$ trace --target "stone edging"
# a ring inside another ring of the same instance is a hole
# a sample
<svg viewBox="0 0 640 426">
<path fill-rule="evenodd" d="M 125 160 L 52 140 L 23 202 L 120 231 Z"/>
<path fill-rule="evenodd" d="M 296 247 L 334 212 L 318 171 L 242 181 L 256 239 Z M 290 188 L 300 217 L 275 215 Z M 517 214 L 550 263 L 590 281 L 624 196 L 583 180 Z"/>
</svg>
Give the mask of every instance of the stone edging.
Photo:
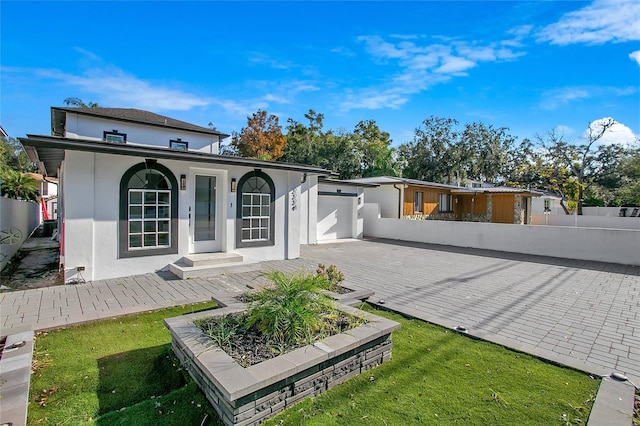
<svg viewBox="0 0 640 426">
<path fill-rule="evenodd" d="M 400 323 L 336 303 L 336 307 L 350 314 L 365 318 L 369 322 L 344 333 L 331 336 L 320 341 L 255 365 L 244 368 L 222 350 L 212 345 L 210 339 L 191 323 L 195 318 L 241 312 L 244 308 L 228 307 L 163 320 L 172 334 L 172 349 L 201 388 L 226 425 L 252 425 L 260 422 L 307 396 L 316 395 L 362 372 L 391 358 L 391 333 L 400 327 Z"/>
<path fill-rule="evenodd" d="M 33 331 L 26 331 L 16 334 L 8 335 L 0 363 L 0 396 L 2 408 L 0 412 L 0 423 L 5 424 L 22 425 L 26 424 L 33 351 L 34 337 Z M 23 346 L 17 346 L 23 342 Z M 11 347 L 16 343 L 16 347 Z"/>
</svg>

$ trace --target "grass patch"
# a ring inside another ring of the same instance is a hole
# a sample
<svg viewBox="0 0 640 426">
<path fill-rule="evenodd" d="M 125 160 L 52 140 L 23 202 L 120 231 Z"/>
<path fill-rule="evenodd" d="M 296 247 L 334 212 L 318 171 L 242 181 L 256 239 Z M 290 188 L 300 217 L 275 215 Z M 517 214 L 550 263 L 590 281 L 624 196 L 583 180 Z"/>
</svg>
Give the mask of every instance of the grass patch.
<svg viewBox="0 0 640 426">
<path fill-rule="evenodd" d="M 266 425 L 355 425 L 359 424 L 394 425 L 452 424 L 477 425 L 561 425 L 586 424 L 600 382 L 581 372 L 548 364 L 534 357 L 485 342 L 472 339 L 449 330 L 420 321 L 407 319 L 399 315 L 377 310 L 367 306 L 366 310 L 402 323 L 401 328 L 393 334 L 394 345 L 392 361 L 358 376 L 316 398 L 306 400 L 268 421 Z"/>
<path fill-rule="evenodd" d="M 153 312 L 99 321 L 40 334 L 36 337 L 28 414 L 28 425 L 44 424 L 51 425 L 93 423 L 108 425 L 123 424 L 156 424 L 169 425 L 200 424 L 206 415 L 209 421 L 205 424 L 218 424 L 217 416 L 202 394 L 188 377 L 172 354 L 170 346 L 171 339 L 162 319 L 216 307 L 215 303 L 209 303 L 171 308 Z"/>
<path fill-rule="evenodd" d="M 533 357 L 461 335 L 446 329 L 364 306 L 366 310 L 402 323 L 402 327 L 394 333 L 394 349 L 392 361 L 352 379 L 316 398 L 306 400 L 270 420 L 269 425 L 420 425 L 424 424 L 505 425 L 560 425 L 585 424 L 600 382 L 581 372 L 548 364 Z M 220 425 L 219 419 L 196 385 L 189 379 L 171 353 L 169 333 L 161 322 L 163 318 L 193 312 L 212 305 L 193 305 L 97 322 L 41 334 L 36 339 L 28 421 L 29 425 L 53 425 L 95 423 L 101 425 L 200 425 L 206 417 L 205 425 Z"/>
</svg>

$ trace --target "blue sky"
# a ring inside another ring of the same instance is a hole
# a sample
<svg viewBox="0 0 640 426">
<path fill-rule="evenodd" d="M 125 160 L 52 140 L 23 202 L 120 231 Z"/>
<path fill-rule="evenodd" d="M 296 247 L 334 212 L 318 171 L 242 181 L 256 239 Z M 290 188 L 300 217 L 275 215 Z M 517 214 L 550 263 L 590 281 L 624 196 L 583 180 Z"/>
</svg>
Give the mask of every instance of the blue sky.
<svg viewBox="0 0 640 426">
<path fill-rule="evenodd" d="M 0 125 L 14 138 L 32 134 L 50 134 L 50 106 L 62 106 L 64 98 L 76 97 L 105 106 L 140 108 L 204 126 L 212 122 L 217 129 L 229 134 L 246 125 L 247 116 L 260 109 L 278 115 L 284 128 L 287 117 L 305 123 L 304 115 L 310 108 L 325 115 L 325 129 L 351 131 L 360 120 L 375 120 L 382 130 L 389 131 L 395 145 L 411 140 L 414 129 L 430 116 L 453 118 L 461 123 L 480 122 L 497 127 L 508 127 L 519 140 L 545 134 L 552 129 L 562 131 L 567 140 L 579 142 L 590 121 L 610 116 L 622 124 L 607 138 L 628 143 L 640 134 L 640 1 L 521 1 L 303 2 L 225 2 L 111 1 L 36 2 L 0 1 L 1 30 L 0 73 Z"/>
</svg>

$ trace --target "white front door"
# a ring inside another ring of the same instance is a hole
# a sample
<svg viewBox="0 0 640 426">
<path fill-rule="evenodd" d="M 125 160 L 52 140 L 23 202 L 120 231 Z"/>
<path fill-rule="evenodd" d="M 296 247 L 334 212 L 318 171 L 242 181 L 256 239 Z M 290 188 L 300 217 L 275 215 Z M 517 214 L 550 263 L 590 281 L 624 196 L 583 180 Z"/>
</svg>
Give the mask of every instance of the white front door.
<svg viewBox="0 0 640 426">
<path fill-rule="evenodd" d="M 191 253 L 197 253 L 221 251 L 222 244 L 221 243 L 220 226 L 222 209 L 220 185 L 222 180 L 220 176 L 214 174 L 194 173 L 192 180 L 192 201 L 189 209 L 190 221 Z"/>
</svg>

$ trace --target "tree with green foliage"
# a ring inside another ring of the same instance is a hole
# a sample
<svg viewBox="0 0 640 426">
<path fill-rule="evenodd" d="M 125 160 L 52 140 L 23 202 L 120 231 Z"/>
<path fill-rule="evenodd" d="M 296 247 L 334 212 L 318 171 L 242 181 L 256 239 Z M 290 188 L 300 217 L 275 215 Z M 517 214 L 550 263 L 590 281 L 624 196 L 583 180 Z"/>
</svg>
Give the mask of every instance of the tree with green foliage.
<svg viewBox="0 0 640 426">
<path fill-rule="evenodd" d="M 70 106 L 88 108 L 96 108 L 101 107 L 95 102 L 90 102 L 86 104 L 79 98 L 75 97 L 68 97 L 63 101 L 65 105 Z"/>
<path fill-rule="evenodd" d="M 620 184 L 614 195 L 614 204 L 618 206 L 640 206 L 640 149 L 637 149 L 629 151 L 627 156 L 621 160 L 620 167 Z"/>
<path fill-rule="evenodd" d="M 365 120 L 360 122 L 355 126 L 354 135 L 362 160 L 360 176 L 364 177 L 387 176 L 400 176 L 400 171 L 394 157 L 394 150 L 391 145 L 392 141 L 388 132 L 381 131 L 374 120 Z"/>
<path fill-rule="evenodd" d="M 548 167 L 546 175 L 547 183 L 555 187 L 557 191 L 567 196 L 576 204 L 577 214 L 581 215 L 585 200 L 585 195 L 590 193 L 594 185 L 615 186 L 619 184 L 619 176 L 616 176 L 619 163 L 624 156 L 626 150 L 620 144 L 602 145 L 596 144 L 616 122 L 611 118 L 590 123 L 587 133 L 587 143 L 580 145 L 571 144 L 565 141 L 562 134 L 552 130 L 544 137 L 538 136 L 540 147 L 544 150 Z"/>
<path fill-rule="evenodd" d="M 455 119 L 434 117 L 432 116 L 423 121 L 422 126 L 416 129 L 413 141 L 401 145 L 398 149 L 399 156 L 404 166 L 402 173 L 405 177 L 429 181 L 446 183 L 463 182 L 468 179 L 494 183 L 506 181 L 509 170 L 509 156 L 515 140 L 504 127 L 496 128 L 480 123 L 467 123 L 462 130 L 458 129 L 459 122 Z"/>
<path fill-rule="evenodd" d="M 460 135 L 461 139 L 457 151 L 458 160 L 464 168 L 464 175 L 468 178 L 484 182 L 501 183 L 505 181 L 508 173 L 509 154 L 512 150 L 516 139 L 508 133 L 508 128 L 502 127 L 497 129 L 482 123 L 465 124 L 465 128 Z"/>
<path fill-rule="evenodd" d="M 38 197 L 38 183 L 34 178 L 27 174 L 36 170 L 35 164 L 31 162 L 18 140 L 14 138 L 1 136 L 0 139 L 0 194 L 6 197 L 25 200 L 37 201 Z"/>
<path fill-rule="evenodd" d="M 279 161 L 318 166 L 320 161 L 318 157 L 319 148 L 322 143 L 325 136 L 323 130 L 322 132 L 324 115 L 313 110 L 309 110 L 304 116 L 309 122 L 308 126 L 289 118 L 287 127 L 286 144 L 283 155 Z"/>
<path fill-rule="evenodd" d="M 16 138 L 0 136 L 0 170 L 4 170 L 9 169 L 22 172 L 32 172 L 36 171 L 36 167 L 29 159 L 20 142 Z"/>
<path fill-rule="evenodd" d="M 2 196 L 22 200 L 37 202 L 39 195 L 39 187 L 38 183 L 31 175 L 14 170 L 9 169 L 3 171 L 0 175 L 1 184 L 0 191 Z"/>
<path fill-rule="evenodd" d="M 408 178 L 434 182 L 445 182 L 450 180 L 454 175 L 462 170 L 457 162 L 457 157 L 460 157 L 456 151 L 457 142 L 460 137 L 454 127 L 458 125 L 457 120 L 432 116 L 424 120 L 421 127 L 415 129 L 413 141 L 402 144 L 398 147 L 398 153 L 399 159 L 404 165 L 401 175 Z"/>
</svg>

